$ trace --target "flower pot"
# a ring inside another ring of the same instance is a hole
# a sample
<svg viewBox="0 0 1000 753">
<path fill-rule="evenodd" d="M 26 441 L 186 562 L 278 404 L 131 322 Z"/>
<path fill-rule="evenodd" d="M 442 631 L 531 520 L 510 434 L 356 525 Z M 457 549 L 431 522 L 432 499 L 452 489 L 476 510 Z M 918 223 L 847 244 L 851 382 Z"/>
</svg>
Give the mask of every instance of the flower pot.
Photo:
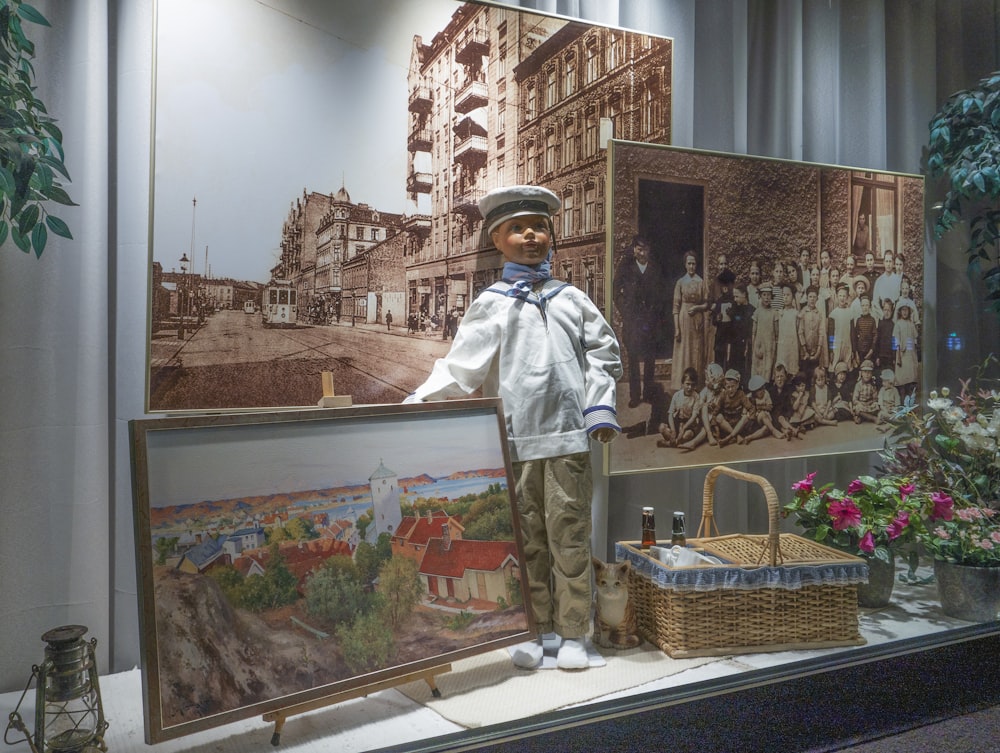
<svg viewBox="0 0 1000 753">
<path fill-rule="evenodd" d="M 865 556 L 869 569 L 869 582 L 858 586 L 858 605 L 867 608 L 877 608 L 886 606 L 890 601 L 895 581 L 895 557 L 891 556 L 888 563 L 874 556 Z"/>
<path fill-rule="evenodd" d="M 955 618 L 975 622 L 995 621 L 1000 613 L 1000 567 L 979 567 L 960 565 L 941 560 L 934 559 L 934 569 L 940 601 L 945 614 Z"/>
</svg>

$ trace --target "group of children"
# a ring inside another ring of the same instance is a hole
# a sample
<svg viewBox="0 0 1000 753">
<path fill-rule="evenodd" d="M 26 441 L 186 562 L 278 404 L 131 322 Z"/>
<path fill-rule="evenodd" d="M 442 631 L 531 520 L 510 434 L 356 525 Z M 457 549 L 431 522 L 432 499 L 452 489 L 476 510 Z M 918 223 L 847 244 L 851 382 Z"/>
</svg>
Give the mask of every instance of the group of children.
<svg viewBox="0 0 1000 753">
<path fill-rule="evenodd" d="M 658 426 L 661 437 L 656 444 L 661 447 L 677 447 L 690 452 L 703 443 L 720 447 L 735 443 L 744 444 L 767 437 L 788 440 L 804 438 L 806 431 L 820 425 L 834 426 L 843 421 L 874 423 L 881 431 L 889 428 L 891 419 L 902 406 L 892 369 L 884 369 L 876 380 L 872 360 L 861 362 L 856 381 L 852 381 L 848 364 L 839 361 L 834 368 L 832 381 L 824 366 L 815 366 L 811 375 L 801 372 L 791 375 L 783 363 L 776 363 L 770 383 L 758 375 L 751 376 L 744 390 L 739 372 L 734 369 L 723 370 L 718 363 L 709 364 L 706 370 L 704 387 L 697 391 L 698 375 L 692 367 L 687 368 L 682 377 L 682 388 L 672 395 L 664 420 Z"/>
</svg>

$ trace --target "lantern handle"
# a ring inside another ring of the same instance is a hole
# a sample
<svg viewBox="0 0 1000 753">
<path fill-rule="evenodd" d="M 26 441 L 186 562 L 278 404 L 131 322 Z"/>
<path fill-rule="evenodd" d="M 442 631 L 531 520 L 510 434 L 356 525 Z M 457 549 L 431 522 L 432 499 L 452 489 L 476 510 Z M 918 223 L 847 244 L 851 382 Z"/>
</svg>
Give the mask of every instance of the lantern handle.
<svg viewBox="0 0 1000 753">
<path fill-rule="evenodd" d="M 11 730 L 16 730 L 22 733 L 30 748 L 33 753 L 40 753 L 31 738 L 30 733 L 19 712 L 20 707 L 30 687 L 32 680 L 38 676 L 41 668 L 37 665 L 33 665 L 32 669 L 32 673 L 28 680 L 14 711 L 9 714 L 9 721 L 4 733 L 4 742 L 8 745 L 20 744 L 21 740 L 10 741 L 8 737 Z"/>
</svg>

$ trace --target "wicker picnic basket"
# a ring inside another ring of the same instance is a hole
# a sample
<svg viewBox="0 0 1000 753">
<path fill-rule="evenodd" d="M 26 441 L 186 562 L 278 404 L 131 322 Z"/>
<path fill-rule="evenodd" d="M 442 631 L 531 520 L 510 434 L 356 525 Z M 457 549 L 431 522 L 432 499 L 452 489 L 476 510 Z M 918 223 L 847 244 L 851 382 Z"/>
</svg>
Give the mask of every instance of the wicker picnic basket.
<svg viewBox="0 0 1000 753">
<path fill-rule="evenodd" d="M 702 519 L 695 537 L 687 545 L 723 563 L 670 568 L 640 548 L 638 542 L 617 542 L 616 559 L 631 562 L 629 584 L 637 609 L 639 634 L 673 658 L 856 645 L 866 643 L 858 628 L 857 585 L 868 581 L 866 561 L 799 536 L 779 533 L 779 502 L 773 487 L 765 478 L 717 465 L 708 472 L 704 485 Z M 761 486 L 769 511 L 768 535 L 720 535 L 714 520 L 714 485 L 720 473 Z"/>
</svg>

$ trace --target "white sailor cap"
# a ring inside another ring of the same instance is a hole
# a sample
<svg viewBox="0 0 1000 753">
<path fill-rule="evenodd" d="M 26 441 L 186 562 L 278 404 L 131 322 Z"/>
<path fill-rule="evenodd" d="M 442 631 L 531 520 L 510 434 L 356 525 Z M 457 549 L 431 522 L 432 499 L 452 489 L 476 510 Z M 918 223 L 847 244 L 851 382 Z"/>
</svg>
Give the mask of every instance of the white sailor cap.
<svg viewBox="0 0 1000 753">
<path fill-rule="evenodd" d="M 504 221 L 517 216 L 538 215 L 549 217 L 560 209 L 561 203 L 557 195 L 550 190 L 539 186 L 518 185 L 494 189 L 488 192 L 478 203 L 488 234 Z"/>
</svg>

